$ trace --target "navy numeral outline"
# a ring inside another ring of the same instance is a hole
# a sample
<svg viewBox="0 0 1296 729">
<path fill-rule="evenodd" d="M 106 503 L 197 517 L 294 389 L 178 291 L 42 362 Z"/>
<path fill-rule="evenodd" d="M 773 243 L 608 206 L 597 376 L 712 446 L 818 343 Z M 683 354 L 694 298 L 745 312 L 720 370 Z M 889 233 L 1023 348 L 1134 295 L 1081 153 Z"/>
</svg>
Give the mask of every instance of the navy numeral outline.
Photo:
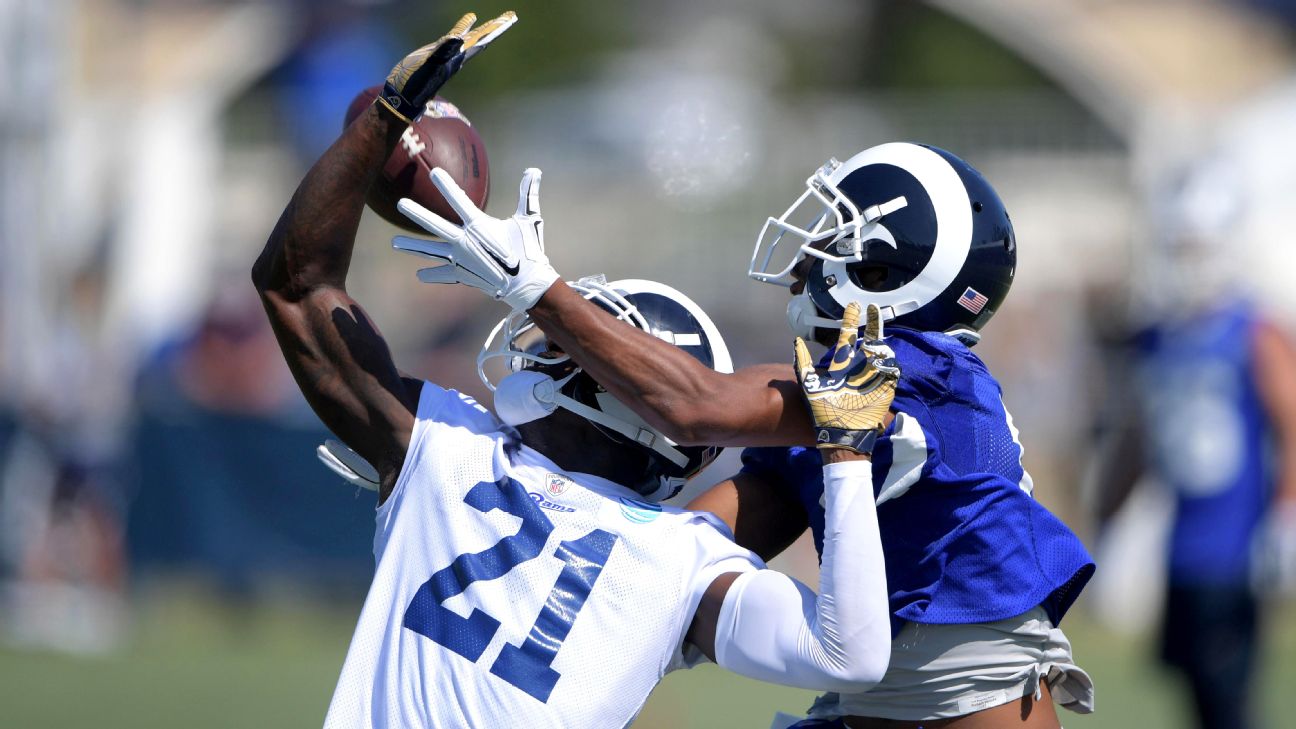
<svg viewBox="0 0 1296 729">
<path fill-rule="evenodd" d="M 506 537 L 482 552 L 461 554 L 446 567 L 436 572 L 417 591 L 404 616 L 403 625 L 473 662 L 479 658 L 499 628 L 500 622 L 475 607 L 466 619 L 442 606 L 443 602 L 464 592 L 475 581 L 497 579 L 517 566 L 538 556 L 553 529 L 552 523 L 517 481 L 506 476 L 498 481 L 477 483 L 465 496 L 464 503 L 485 514 L 497 508 L 521 519 L 522 523 L 517 533 Z"/>
<path fill-rule="evenodd" d="M 484 514 L 499 509 L 522 520 L 518 531 L 481 552 L 460 554 L 449 565 L 433 574 L 417 591 L 404 615 L 403 626 L 476 663 L 501 626 L 498 620 L 475 607 L 465 619 L 442 605 L 445 601 L 462 593 L 474 582 L 498 579 L 519 565 L 538 557 L 554 528 L 551 521 L 518 482 L 506 476 L 495 482 L 479 482 L 465 495 L 464 502 Z M 561 542 L 553 554 L 565 564 L 528 635 L 520 646 L 505 645 L 489 671 L 540 701 L 546 703 L 560 675 L 551 666 L 608 559 L 618 536 L 598 528 L 577 539 Z"/>
<path fill-rule="evenodd" d="M 520 647 L 505 645 L 490 672 L 545 703 L 560 675 L 550 667 L 609 557 L 618 536 L 596 528 L 579 539 L 560 543 L 554 555 L 563 560 L 564 566 L 530 632 Z"/>
</svg>

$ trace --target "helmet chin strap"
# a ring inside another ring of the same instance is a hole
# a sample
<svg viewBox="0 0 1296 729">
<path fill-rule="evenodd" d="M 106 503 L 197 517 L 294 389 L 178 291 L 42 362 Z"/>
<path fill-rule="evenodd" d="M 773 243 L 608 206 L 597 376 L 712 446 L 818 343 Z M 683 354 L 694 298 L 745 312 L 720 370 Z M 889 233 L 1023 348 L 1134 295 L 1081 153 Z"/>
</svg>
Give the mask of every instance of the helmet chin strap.
<svg viewBox="0 0 1296 729">
<path fill-rule="evenodd" d="M 842 321 L 823 317 L 807 293 L 792 296 L 787 308 L 787 316 L 790 327 L 795 335 L 811 341 L 814 337 L 814 328 L 839 329 Z"/>
<path fill-rule="evenodd" d="M 553 398 L 556 404 L 592 422 L 602 426 L 651 449 L 667 459 L 677 467 L 684 468 L 688 463 L 688 457 L 676 448 L 674 443 L 661 434 L 649 428 L 635 424 L 614 416 L 602 410 L 590 407 L 558 391 Z M 643 498 L 654 503 L 672 497 L 682 489 L 685 479 L 665 476 L 659 476 L 657 480 L 658 487 L 650 492 L 640 492 Z M 605 396 L 599 395 L 601 406 L 607 407 L 610 401 L 623 408 L 620 403 L 609 395 Z"/>
<path fill-rule="evenodd" d="M 813 330 L 817 328 L 837 329 L 841 328 L 841 320 L 824 317 L 808 293 L 803 293 L 792 296 L 787 308 L 787 319 L 795 335 L 808 339 L 813 339 Z M 899 308 L 889 305 L 880 306 L 881 315 L 884 322 L 893 320 L 898 316 L 918 308 L 915 301 L 908 304 L 902 304 Z"/>
<path fill-rule="evenodd" d="M 509 425 L 520 425 L 549 415 L 559 406 L 581 417 L 649 448 L 680 468 L 686 467 L 689 459 L 666 437 L 652 429 L 600 409 L 591 407 L 562 393 L 561 388 L 579 373 L 578 369 L 557 382 L 546 374 L 533 370 L 520 370 L 503 379 L 496 388 L 496 411 L 500 418 Z M 657 502 L 677 494 L 686 479 L 660 476 L 655 489 L 647 493 L 640 492 L 645 499 Z M 619 410 L 634 415 L 611 395 L 599 394 L 600 407 Z"/>
<path fill-rule="evenodd" d="M 600 410 L 588 406 L 559 392 L 554 395 L 554 401 L 558 406 L 569 410 L 582 417 L 605 427 L 653 450 L 681 468 L 687 465 L 689 458 L 675 448 L 670 441 L 659 433 L 649 428 L 633 424 L 612 416 Z"/>
<path fill-rule="evenodd" d="M 789 324 L 795 336 L 813 340 L 815 328 L 839 329 L 842 321 L 823 317 L 807 293 L 802 293 L 792 297 L 788 304 L 787 313 Z M 944 332 L 970 347 L 975 346 L 981 339 L 980 333 L 967 327 L 956 327 Z M 897 315 L 894 308 L 887 306 L 881 308 L 883 321 L 893 320 Z"/>
<path fill-rule="evenodd" d="M 544 417 L 561 407 L 647 447 L 658 453 L 680 468 L 688 464 L 688 457 L 673 446 L 674 442 L 645 425 L 632 423 L 625 415 L 634 417 L 632 412 L 609 395 L 599 395 L 601 408 L 623 410 L 623 417 L 587 405 L 562 393 L 560 389 L 580 372 L 579 368 L 557 382 L 546 374 L 533 370 L 520 370 L 503 379 L 496 389 L 496 412 L 505 423 L 516 426 Z"/>
<path fill-rule="evenodd" d="M 548 376 L 533 370 L 523 370 L 510 376 L 501 382 L 501 388 L 497 390 L 497 411 L 504 411 L 503 419 L 513 425 L 524 423 L 552 412 L 554 408 L 561 407 L 651 449 L 681 468 L 687 465 L 688 457 L 674 447 L 674 443 L 660 433 L 643 425 L 636 424 L 580 402 L 562 393 L 560 388 L 580 371 L 579 370 L 556 382 Z M 511 380 L 515 380 L 525 391 L 514 393 Z M 525 413 L 522 417 L 509 418 L 514 412 Z M 503 393 L 507 393 L 508 404 L 502 403 Z M 534 400 L 534 405 L 526 403 L 527 399 Z M 606 401 L 615 401 L 609 396 Z"/>
<path fill-rule="evenodd" d="M 980 341 L 981 337 L 980 333 L 967 327 L 955 327 L 946 331 L 945 333 L 957 339 L 962 343 L 969 348 L 976 345 Z"/>
</svg>

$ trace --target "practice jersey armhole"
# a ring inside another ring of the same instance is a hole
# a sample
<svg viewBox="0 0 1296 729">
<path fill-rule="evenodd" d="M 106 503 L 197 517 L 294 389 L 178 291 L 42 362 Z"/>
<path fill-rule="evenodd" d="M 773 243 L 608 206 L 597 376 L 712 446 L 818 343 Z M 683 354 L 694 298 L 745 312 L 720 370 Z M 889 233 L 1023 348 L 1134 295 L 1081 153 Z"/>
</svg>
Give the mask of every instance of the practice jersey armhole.
<svg viewBox="0 0 1296 729">
<path fill-rule="evenodd" d="M 711 662 L 700 649 L 686 642 L 686 636 L 705 592 L 714 581 L 722 575 L 732 572 L 742 573 L 758 571 L 766 568 L 764 561 L 757 555 L 734 543 L 732 533 L 724 522 L 710 512 L 693 511 L 692 518 L 715 529 L 718 537 L 729 543 L 731 550 L 728 554 L 702 567 L 691 582 L 687 609 L 678 628 L 679 643 L 666 672 L 680 668 L 691 668 L 701 663 Z"/>
<path fill-rule="evenodd" d="M 696 510 L 691 512 L 694 518 L 703 522 L 716 529 L 723 536 L 728 540 L 736 543 L 735 537 L 732 531 L 726 523 L 719 517 L 711 512 L 703 510 Z"/>
<path fill-rule="evenodd" d="M 401 471 L 388 497 L 376 508 L 376 514 L 379 519 L 384 518 L 405 488 L 405 484 L 411 479 L 417 463 L 417 456 L 421 448 L 427 429 L 444 406 L 449 391 L 428 381 L 424 381 L 420 393 L 414 422 Z"/>
</svg>

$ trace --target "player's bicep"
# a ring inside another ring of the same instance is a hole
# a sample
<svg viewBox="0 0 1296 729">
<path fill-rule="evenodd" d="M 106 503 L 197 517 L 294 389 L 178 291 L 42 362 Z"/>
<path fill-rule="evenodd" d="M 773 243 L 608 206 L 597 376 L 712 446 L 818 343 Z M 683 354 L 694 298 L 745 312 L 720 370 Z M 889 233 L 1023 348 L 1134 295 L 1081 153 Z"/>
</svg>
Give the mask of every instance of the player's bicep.
<svg viewBox="0 0 1296 729">
<path fill-rule="evenodd" d="M 381 472 L 384 490 L 390 488 L 401 468 L 413 426 L 421 383 L 401 376 L 393 361 L 385 341 L 361 306 L 340 289 L 320 289 L 292 302 L 271 291 L 263 294 L 263 301 L 291 373 L 314 411 L 328 428 Z"/>
<path fill-rule="evenodd" d="M 808 528 L 808 518 L 803 507 L 792 492 L 772 477 L 743 472 L 714 486 L 693 499 L 687 506 L 689 510 L 710 512 L 720 518 L 733 531 L 735 542 L 766 560 L 772 559 L 793 543 Z"/>
</svg>

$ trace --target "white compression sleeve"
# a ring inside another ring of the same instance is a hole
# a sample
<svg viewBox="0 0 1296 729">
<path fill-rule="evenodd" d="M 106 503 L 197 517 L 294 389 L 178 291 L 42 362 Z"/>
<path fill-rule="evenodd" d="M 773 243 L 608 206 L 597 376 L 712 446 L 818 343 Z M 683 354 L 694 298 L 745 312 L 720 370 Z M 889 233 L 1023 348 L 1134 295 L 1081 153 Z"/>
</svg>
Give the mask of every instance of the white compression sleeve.
<svg viewBox="0 0 1296 729">
<path fill-rule="evenodd" d="M 864 691 L 881 680 L 889 661 L 891 642 L 889 603 L 872 484 L 871 462 L 854 461 L 824 465 L 825 524 L 819 595 L 800 582 L 770 569 L 741 574 L 730 586 L 721 608 L 715 639 L 717 664 L 751 678 L 803 688 L 854 693 Z"/>
</svg>

